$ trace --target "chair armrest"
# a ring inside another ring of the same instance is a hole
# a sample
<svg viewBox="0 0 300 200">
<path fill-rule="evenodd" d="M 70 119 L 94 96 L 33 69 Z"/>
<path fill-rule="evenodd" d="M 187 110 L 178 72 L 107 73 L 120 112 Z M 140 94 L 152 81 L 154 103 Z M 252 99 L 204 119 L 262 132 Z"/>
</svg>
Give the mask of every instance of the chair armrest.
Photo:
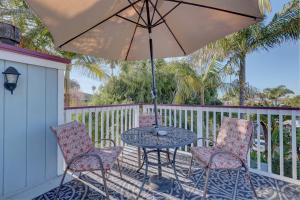
<svg viewBox="0 0 300 200">
<path fill-rule="evenodd" d="M 215 145 L 218 144 L 212 140 L 207 138 L 200 137 L 196 139 L 198 140 L 196 141 L 201 140 L 203 140 L 211 142 L 214 146 Z"/>
<path fill-rule="evenodd" d="M 100 168 L 103 169 L 103 163 L 101 157 L 99 155 L 92 153 L 86 153 L 84 154 L 83 154 L 76 156 L 72 159 L 71 160 L 71 161 L 67 163 L 67 167 L 68 167 L 73 163 L 85 157 L 95 157 L 99 162 Z"/>
<path fill-rule="evenodd" d="M 111 141 L 109 142 L 113 143 L 114 148 L 116 145 L 115 141 L 114 141 L 111 139 L 99 139 L 101 140 L 94 141 L 94 144 L 98 143 L 96 144 L 98 144 L 102 141 Z"/>
<path fill-rule="evenodd" d="M 213 163 L 214 156 L 215 158 L 217 155 L 224 154 L 230 155 L 240 161 L 243 166 L 246 167 L 247 167 L 246 162 L 237 155 L 231 152 L 227 151 L 220 150 L 216 152 L 211 155 L 208 165 L 212 165 L 210 164 Z"/>
</svg>

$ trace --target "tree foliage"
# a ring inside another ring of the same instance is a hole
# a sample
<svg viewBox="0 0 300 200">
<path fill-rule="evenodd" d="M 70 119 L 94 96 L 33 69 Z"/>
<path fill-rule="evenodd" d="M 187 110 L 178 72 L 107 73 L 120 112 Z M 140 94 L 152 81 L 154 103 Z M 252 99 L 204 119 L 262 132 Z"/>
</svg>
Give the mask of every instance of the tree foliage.
<svg viewBox="0 0 300 200">
<path fill-rule="evenodd" d="M 93 100 L 93 104 L 102 104 L 125 103 L 152 103 L 151 88 L 151 67 L 147 61 L 141 61 L 137 62 L 125 62 L 121 65 L 122 70 L 119 76 L 111 78 L 104 86 L 99 89 Z M 156 61 L 156 75 L 158 95 L 158 103 L 194 104 L 200 104 L 200 78 L 188 62 L 184 61 L 178 61 L 168 62 L 160 59 Z M 204 95 L 206 103 L 211 104 L 217 102 L 217 86 L 206 91 Z"/>
</svg>

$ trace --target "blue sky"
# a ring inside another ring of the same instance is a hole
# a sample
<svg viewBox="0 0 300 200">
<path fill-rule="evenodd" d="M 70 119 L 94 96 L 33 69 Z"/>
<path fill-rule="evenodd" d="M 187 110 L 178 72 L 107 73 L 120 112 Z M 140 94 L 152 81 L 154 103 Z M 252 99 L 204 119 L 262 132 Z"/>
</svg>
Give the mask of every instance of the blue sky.
<svg viewBox="0 0 300 200">
<path fill-rule="evenodd" d="M 261 90 L 268 87 L 275 87 L 279 85 L 285 85 L 289 88 L 293 90 L 296 94 L 300 94 L 300 61 L 299 59 L 300 55 L 299 48 L 300 42 L 298 41 L 297 43 L 293 42 L 284 43 L 279 47 L 274 48 L 267 51 L 262 50 L 254 52 L 248 55 L 246 62 L 247 66 L 246 71 L 246 78 L 250 85 L 256 87 Z M 81 90 L 88 93 L 92 93 L 92 86 L 98 86 L 102 84 L 100 81 L 91 79 L 83 76 L 79 71 L 74 70 L 71 74 L 71 78 L 77 80 L 81 86 Z M 288 0 L 271 0 L 272 6 L 272 13 L 268 16 L 268 20 L 278 11 L 280 10 L 284 4 L 288 2 Z"/>
</svg>

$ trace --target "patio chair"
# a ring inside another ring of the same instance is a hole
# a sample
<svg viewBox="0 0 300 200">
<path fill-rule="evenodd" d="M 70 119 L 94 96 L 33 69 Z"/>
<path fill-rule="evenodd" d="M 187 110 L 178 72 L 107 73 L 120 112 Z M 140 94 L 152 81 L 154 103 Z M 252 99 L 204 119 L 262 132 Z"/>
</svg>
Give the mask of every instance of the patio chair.
<svg viewBox="0 0 300 200">
<path fill-rule="evenodd" d="M 216 142 L 214 142 L 204 138 L 198 138 L 198 140 L 205 140 L 211 143 L 212 145 L 208 147 L 191 147 L 192 158 L 190 164 L 189 175 L 191 175 L 192 169 L 193 160 L 195 160 L 197 164 L 204 168 L 206 175 L 203 197 L 205 199 L 207 194 L 209 179 L 210 174 L 211 170 L 219 169 L 234 170 L 238 170 L 237 174 L 235 188 L 236 193 L 237 182 L 239 178 L 240 169 L 245 168 L 247 182 L 249 183 L 254 194 L 257 199 L 257 195 L 251 179 L 246 160 L 247 160 L 247 156 L 252 140 L 254 129 L 253 123 L 251 121 L 240 119 L 236 119 L 224 117 L 220 129 Z"/>
<path fill-rule="evenodd" d="M 65 178 L 67 171 L 74 173 L 79 171 L 79 179 L 82 172 L 92 172 L 98 176 L 100 176 L 94 171 L 101 171 L 101 177 L 102 177 L 105 190 L 106 198 L 109 199 L 109 195 L 107 186 L 106 177 L 107 174 L 111 169 L 114 163 L 117 162 L 119 172 L 122 180 L 122 174 L 118 157 L 122 151 L 122 147 L 116 146 L 114 141 L 109 139 L 103 139 L 100 141 L 105 140 L 110 141 L 113 145 L 113 147 L 105 148 L 96 148 L 93 143 L 87 132 L 84 124 L 80 124 L 76 121 L 64 124 L 57 127 L 50 127 L 57 139 L 58 144 L 61 150 L 66 163 L 66 167 L 59 187 L 56 192 L 55 199 L 57 199 Z M 98 143 L 99 141 L 94 142 Z"/>
<path fill-rule="evenodd" d="M 155 115 L 153 114 L 146 114 L 144 113 L 139 115 L 139 127 L 151 127 L 155 125 Z M 160 115 L 158 115 L 158 124 L 161 125 L 162 125 L 162 116 Z"/>
</svg>

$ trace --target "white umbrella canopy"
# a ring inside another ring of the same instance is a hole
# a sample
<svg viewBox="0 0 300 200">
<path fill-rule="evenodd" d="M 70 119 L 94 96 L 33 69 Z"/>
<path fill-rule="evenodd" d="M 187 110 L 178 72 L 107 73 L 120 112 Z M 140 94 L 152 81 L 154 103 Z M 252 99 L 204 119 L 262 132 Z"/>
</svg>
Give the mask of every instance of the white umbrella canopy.
<svg viewBox="0 0 300 200">
<path fill-rule="evenodd" d="M 157 115 L 157 93 L 155 77 L 155 66 L 153 60 L 155 58 L 182 56 L 189 54 L 204 46 L 208 43 L 256 23 L 262 19 L 258 4 L 258 0 L 84 0 L 26 0 L 29 5 L 42 20 L 54 37 L 55 46 L 63 50 L 97 56 L 104 58 L 115 60 L 140 60 L 150 58 L 152 69 L 152 92 L 156 127 L 158 124 Z"/>
<path fill-rule="evenodd" d="M 182 56 L 189 54 L 209 43 L 246 27 L 261 20 L 262 16 L 259 10 L 258 0 L 186 0 L 182 1 L 176 0 L 91 0 L 84 1 L 80 0 L 26 0 L 29 5 L 42 20 L 52 34 L 54 39 L 55 45 L 63 50 L 86 54 L 114 60 L 140 60 L 149 58 L 149 25 L 147 24 L 151 24 L 152 37 L 153 41 L 153 57 L 158 58 Z M 147 18 L 147 4 L 149 8 L 150 23 Z"/>
</svg>

